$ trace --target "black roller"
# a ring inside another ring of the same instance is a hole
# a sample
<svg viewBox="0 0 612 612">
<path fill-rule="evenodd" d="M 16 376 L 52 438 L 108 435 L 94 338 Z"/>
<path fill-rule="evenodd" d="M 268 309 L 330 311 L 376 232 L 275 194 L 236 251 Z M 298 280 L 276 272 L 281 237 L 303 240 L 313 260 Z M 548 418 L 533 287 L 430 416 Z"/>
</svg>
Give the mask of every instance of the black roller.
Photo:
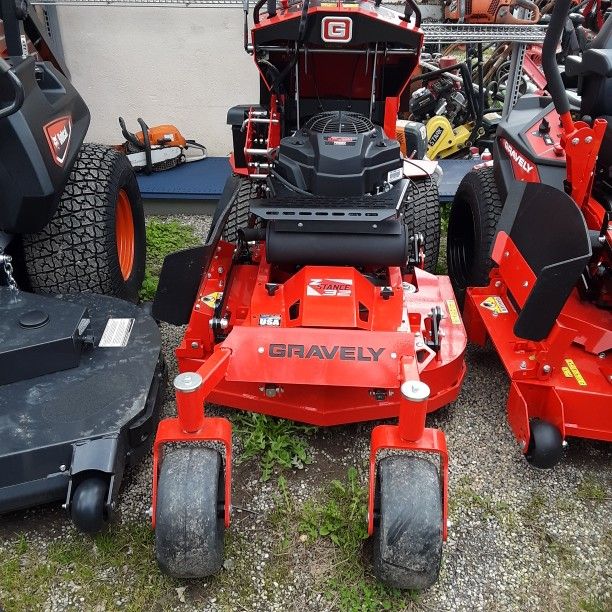
<svg viewBox="0 0 612 612">
<path fill-rule="evenodd" d="M 278 231 L 273 222 L 268 225 L 266 244 L 266 254 L 268 262 L 276 264 L 323 265 L 345 265 L 358 266 L 365 265 L 388 266 L 404 266 L 409 258 L 409 244 L 403 226 L 398 222 L 397 232 L 381 234 L 365 233 L 341 233 L 307 232 L 302 233 Z"/>
</svg>

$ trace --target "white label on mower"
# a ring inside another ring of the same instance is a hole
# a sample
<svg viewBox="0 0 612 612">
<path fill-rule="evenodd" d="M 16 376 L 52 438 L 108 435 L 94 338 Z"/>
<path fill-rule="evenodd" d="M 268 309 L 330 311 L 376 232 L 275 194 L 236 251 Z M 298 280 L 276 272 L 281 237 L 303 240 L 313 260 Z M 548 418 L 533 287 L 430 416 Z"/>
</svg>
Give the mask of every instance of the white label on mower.
<svg viewBox="0 0 612 612">
<path fill-rule="evenodd" d="M 399 169 L 392 170 L 388 172 L 387 181 L 387 182 L 391 183 L 395 182 L 399 180 L 403 177 L 403 168 L 397 168 Z"/>
<path fill-rule="evenodd" d="M 261 314 L 259 317 L 259 325 L 262 326 L 276 327 L 280 327 L 281 321 L 281 315 Z"/>
<path fill-rule="evenodd" d="M 352 294 L 352 279 L 310 279 L 307 288 L 307 296 L 323 296 L 346 297 L 350 297 Z"/>
<path fill-rule="evenodd" d="M 116 319 L 109 319 L 106 325 L 105 329 L 98 346 L 108 348 L 118 348 L 127 346 L 134 324 L 135 319 L 131 318 L 118 318 Z"/>
</svg>

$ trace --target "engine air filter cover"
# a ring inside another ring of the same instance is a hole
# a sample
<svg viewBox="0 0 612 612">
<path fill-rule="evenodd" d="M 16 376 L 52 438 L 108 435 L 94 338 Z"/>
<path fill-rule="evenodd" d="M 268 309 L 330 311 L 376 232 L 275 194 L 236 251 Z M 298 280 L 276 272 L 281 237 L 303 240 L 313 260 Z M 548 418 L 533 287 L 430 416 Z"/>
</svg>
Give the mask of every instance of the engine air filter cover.
<svg viewBox="0 0 612 612">
<path fill-rule="evenodd" d="M 277 170 L 285 179 L 302 190 L 321 196 L 360 196 L 377 192 L 392 176 L 394 180 L 401 178 L 401 173 L 394 172 L 402 167 L 398 141 L 387 138 L 381 127 L 374 125 L 367 116 L 347 111 L 330 111 L 317 114 L 309 119 L 300 131 L 281 140 Z"/>
</svg>

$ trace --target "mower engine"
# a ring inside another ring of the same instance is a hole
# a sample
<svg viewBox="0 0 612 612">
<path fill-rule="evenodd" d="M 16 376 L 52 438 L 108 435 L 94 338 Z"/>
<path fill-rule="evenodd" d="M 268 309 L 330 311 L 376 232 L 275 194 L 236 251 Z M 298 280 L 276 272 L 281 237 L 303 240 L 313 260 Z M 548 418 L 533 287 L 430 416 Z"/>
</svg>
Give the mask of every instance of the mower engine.
<svg viewBox="0 0 612 612">
<path fill-rule="evenodd" d="M 342 193 L 346 196 L 374 195 L 386 191 L 403 176 L 403 165 L 400 155 L 400 146 L 397 140 L 388 138 L 380 126 L 375 126 L 366 116 L 346 111 L 330 111 L 315 115 L 307 122 L 302 130 L 291 136 L 283 138 L 280 142 L 277 167 L 279 174 L 293 185 L 314 195 L 324 195 Z"/>
</svg>

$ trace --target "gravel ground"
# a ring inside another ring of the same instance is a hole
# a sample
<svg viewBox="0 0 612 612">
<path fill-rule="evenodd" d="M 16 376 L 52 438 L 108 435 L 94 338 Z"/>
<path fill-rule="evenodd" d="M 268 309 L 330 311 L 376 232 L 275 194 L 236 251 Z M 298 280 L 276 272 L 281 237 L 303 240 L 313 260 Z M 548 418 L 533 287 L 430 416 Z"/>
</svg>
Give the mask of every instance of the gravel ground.
<svg viewBox="0 0 612 612">
<path fill-rule="evenodd" d="M 612 454 L 610 445 L 571 439 L 563 462 L 552 471 L 538 471 L 527 465 L 514 442 L 504 416 L 508 381 L 494 352 L 470 347 L 467 357 L 469 371 L 458 401 L 429 417 L 429 425 L 439 427 L 446 433 L 450 454 L 450 526 L 439 583 L 417 598 L 405 597 L 404 610 L 579 610 L 605 612 L 612 610 Z M 281 566 L 275 553 L 279 539 L 283 537 L 273 517 L 279 498 L 277 479 L 260 483 L 256 462 L 240 463 L 240 440 L 236 440 L 233 522 L 229 532 L 225 568 L 220 576 L 209 581 L 181 584 L 166 580 L 147 607 L 157 610 L 329 610 L 343 607 L 321 587 L 322 576 L 333 569 L 333 548 L 325 539 L 309 546 L 300 539 L 291 542 Z M 286 473 L 288 493 L 298 506 L 306 500 L 318 498 L 331 478 L 343 478 L 349 466 L 356 466 L 365 483 L 371 423 L 316 431 L 309 439 L 313 463 L 304 469 Z M 56 505 L 5 516 L 0 525 L 0 561 L 22 554 L 24 541 L 44 560 L 48 546 L 87 541 L 77 534 Z M 127 476 L 119 498 L 119 525 L 144 524 L 150 501 L 150 458 Z M 46 578 L 44 605 L 46 610 L 89 609 L 82 595 L 95 578 L 68 578 L 63 574 Z M 92 567 L 98 581 L 108 572 L 108 581 L 126 582 L 127 590 L 118 587 L 114 601 L 97 605 L 95 611 L 134 607 L 130 589 L 142 588 L 142 576 L 136 581 L 129 547 L 122 568 Z M 162 337 L 172 379 L 177 371 L 172 349 L 178 344 L 183 330 L 163 324 Z M 0 607 L 26 609 L 15 603 L 16 593 L 30 585 L 3 581 L 6 575 L 0 572 Z M 204 236 L 209 219 L 180 216 Z M 154 564 L 145 566 L 145 584 L 158 580 Z M 163 408 L 165 416 L 175 413 L 170 393 Z M 221 407 L 209 407 L 209 413 L 230 414 Z M 22 556 L 21 565 L 29 563 L 27 554 Z"/>
</svg>

